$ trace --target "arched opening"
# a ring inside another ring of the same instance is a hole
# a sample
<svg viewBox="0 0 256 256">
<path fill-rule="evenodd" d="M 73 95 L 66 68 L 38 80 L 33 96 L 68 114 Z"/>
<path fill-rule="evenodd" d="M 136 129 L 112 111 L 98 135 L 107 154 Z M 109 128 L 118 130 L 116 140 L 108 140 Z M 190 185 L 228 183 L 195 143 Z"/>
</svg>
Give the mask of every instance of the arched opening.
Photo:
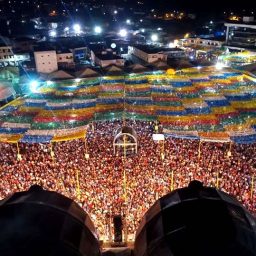
<svg viewBox="0 0 256 256">
<path fill-rule="evenodd" d="M 114 155 L 121 155 L 125 156 L 127 155 L 136 154 L 138 150 L 138 146 L 137 137 L 136 131 L 131 127 L 129 127 L 125 126 L 120 128 L 115 131 L 115 136 L 113 142 Z"/>
</svg>

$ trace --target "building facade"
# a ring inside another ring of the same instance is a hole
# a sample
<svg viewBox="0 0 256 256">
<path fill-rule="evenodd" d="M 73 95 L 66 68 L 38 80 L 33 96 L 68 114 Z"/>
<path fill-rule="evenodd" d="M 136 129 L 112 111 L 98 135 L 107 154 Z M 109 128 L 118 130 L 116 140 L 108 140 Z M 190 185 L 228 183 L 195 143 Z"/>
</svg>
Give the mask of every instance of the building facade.
<svg viewBox="0 0 256 256">
<path fill-rule="evenodd" d="M 104 51 L 103 51 L 100 53 L 94 53 L 92 50 L 91 52 L 91 59 L 94 64 L 99 66 L 103 68 L 111 65 L 122 66 L 120 67 L 124 66 L 125 62 L 125 60 L 121 57 L 112 52 Z"/>
<path fill-rule="evenodd" d="M 225 23 L 226 28 L 227 26 L 226 33 L 226 45 L 231 47 L 235 47 L 241 49 L 255 49 L 256 51 L 256 24 L 247 24 Z"/>
<path fill-rule="evenodd" d="M 30 60 L 30 56 L 29 53 L 16 53 L 14 52 L 12 47 L 10 46 L 0 46 L 0 65 L 1 67 L 8 66 L 18 66 L 20 62 Z"/>
<path fill-rule="evenodd" d="M 57 54 L 55 50 L 50 50 L 52 51 L 35 51 L 34 54 L 35 61 L 36 67 L 36 71 L 39 73 L 51 73 L 58 70 Z"/>
<path fill-rule="evenodd" d="M 128 49 L 128 54 L 129 54 L 133 55 L 147 63 L 153 63 L 157 61 L 162 61 L 167 62 L 168 57 L 169 58 L 180 58 L 185 56 L 185 52 L 182 50 L 178 48 L 165 48 L 157 47 L 150 45 L 137 45 L 133 46 L 129 46 Z"/>
</svg>

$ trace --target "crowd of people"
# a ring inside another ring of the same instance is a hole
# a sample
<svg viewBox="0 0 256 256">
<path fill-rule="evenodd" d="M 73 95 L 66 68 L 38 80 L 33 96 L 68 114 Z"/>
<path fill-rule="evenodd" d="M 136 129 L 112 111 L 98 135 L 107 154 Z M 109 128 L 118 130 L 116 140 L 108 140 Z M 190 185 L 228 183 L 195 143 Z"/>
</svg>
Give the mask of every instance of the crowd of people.
<svg viewBox="0 0 256 256">
<path fill-rule="evenodd" d="M 28 189 L 33 184 L 38 184 L 49 190 L 53 190 L 75 200 L 91 217 L 96 227 L 100 239 L 107 239 L 111 233 L 111 216 L 122 214 L 129 239 L 133 238 L 140 221 L 144 214 L 157 199 L 174 189 L 186 186 L 191 180 L 196 179 L 201 181 L 208 186 L 214 186 L 236 197 L 250 211 L 254 214 L 256 213 L 256 186 L 253 186 L 253 175 L 256 169 L 256 144 L 238 145 L 226 143 L 204 142 L 167 137 L 164 142 L 155 142 L 152 138 L 155 127 L 155 123 L 140 121 L 127 121 L 126 125 L 133 127 L 136 131 L 138 139 L 138 153 L 124 155 L 119 152 L 114 155 L 113 142 L 115 131 L 123 125 L 121 121 L 107 121 L 91 124 L 87 131 L 86 140 L 82 139 L 55 143 L 52 146 L 53 155 L 49 144 L 19 144 L 21 159 L 17 160 L 17 150 L 16 145 L 0 143 L 0 197 L 4 198 L 11 193 Z M 159 125 L 159 132 L 161 132 L 161 125 Z"/>
</svg>

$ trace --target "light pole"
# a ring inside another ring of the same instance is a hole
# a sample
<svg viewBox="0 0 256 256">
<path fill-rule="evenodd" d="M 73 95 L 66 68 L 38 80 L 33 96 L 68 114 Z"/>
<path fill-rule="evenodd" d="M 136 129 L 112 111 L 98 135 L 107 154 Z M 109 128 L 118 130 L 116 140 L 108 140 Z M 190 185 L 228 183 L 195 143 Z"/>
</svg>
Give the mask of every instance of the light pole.
<svg viewBox="0 0 256 256">
<path fill-rule="evenodd" d="M 127 241 L 127 237 L 128 233 L 126 220 L 127 214 L 127 196 L 127 185 L 126 168 L 126 135 L 124 135 L 123 140 L 123 148 L 124 152 L 123 163 L 123 177 L 124 199 L 125 212 L 124 223 L 124 239 L 125 243 Z"/>
<path fill-rule="evenodd" d="M 255 176 L 253 172 L 251 179 L 251 188 L 250 195 L 251 201 L 253 199 L 254 189 L 254 180 Z"/>
<path fill-rule="evenodd" d="M 52 142 L 50 142 L 50 154 L 53 161 L 54 159 L 55 154 L 54 154 Z"/>
<path fill-rule="evenodd" d="M 87 132 L 85 130 L 84 139 L 84 143 L 85 151 L 85 155 L 84 155 L 86 160 L 88 160 L 90 157 L 88 153 L 87 142 L 86 136 Z"/>
<path fill-rule="evenodd" d="M 79 171 L 80 170 L 76 169 L 76 194 L 79 201 L 80 201 L 81 197 L 80 185 L 79 178 Z"/>
<path fill-rule="evenodd" d="M 20 150 L 18 142 L 16 143 L 17 151 L 17 160 L 20 161 L 22 160 L 22 157 L 20 153 Z"/>
<path fill-rule="evenodd" d="M 200 160 L 201 154 L 201 145 L 202 141 L 200 139 L 199 143 L 198 152 L 198 160 Z"/>
</svg>

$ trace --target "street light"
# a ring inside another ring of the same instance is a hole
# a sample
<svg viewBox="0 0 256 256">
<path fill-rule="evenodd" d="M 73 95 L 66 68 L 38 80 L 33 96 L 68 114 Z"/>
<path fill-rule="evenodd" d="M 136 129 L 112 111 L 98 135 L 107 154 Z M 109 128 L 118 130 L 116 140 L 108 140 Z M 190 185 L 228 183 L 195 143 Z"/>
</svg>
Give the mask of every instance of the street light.
<svg viewBox="0 0 256 256">
<path fill-rule="evenodd" d="M 151 40 L 154 42 L 156 42 L 158 40 L 158 36 L 156 34 L 152 34 L 151 36 Z"/>
<path fill-rule="evenodd" d="M 94 31 L 97 35 L 98 34 L 102 33 L 102 28 L 100 26 L 96 26 L 94 29 Z"/>
<path fill-rule="evenodd" d="M 116 44 L 115 43 L 111 43 L 111 48 L 114 49 L 116 48 Z"/>
<path fill-rule="evenodd" d="M 224 64 L 220 62 L 217 62 L 215 66 L 217 70 L 222 70 L 224 66 Z"/>
<path fill-rule="evenodd" d="M 57 35 L 57 34 L 56 30 L 51 30 L 49 34 L 51 38 L 52 37 L 56 37 Z"/>
<path fill-rule="evenodd" d="M 33 93 L 37 92 L 38 86 L 39 86 L 39 82 L 35 80 L 34 80 L 30 82 L 30 89 L 32 93 L 33 91 Z"/>
<path fill-rule="evenodd" d="M 77 32 L 77 34 L 81 32 L 81 28 L 80 24 L 75 24 L 74 23 L 73 28 L 75 32 L 76 34 Z"/>
<path fill-rule="evenodd" d="M 119 35 L 122 37 L 126 37 L 127 36 L 127 32 L 126 29 L 122 29 L 119 31 Z"/>
</svg>

